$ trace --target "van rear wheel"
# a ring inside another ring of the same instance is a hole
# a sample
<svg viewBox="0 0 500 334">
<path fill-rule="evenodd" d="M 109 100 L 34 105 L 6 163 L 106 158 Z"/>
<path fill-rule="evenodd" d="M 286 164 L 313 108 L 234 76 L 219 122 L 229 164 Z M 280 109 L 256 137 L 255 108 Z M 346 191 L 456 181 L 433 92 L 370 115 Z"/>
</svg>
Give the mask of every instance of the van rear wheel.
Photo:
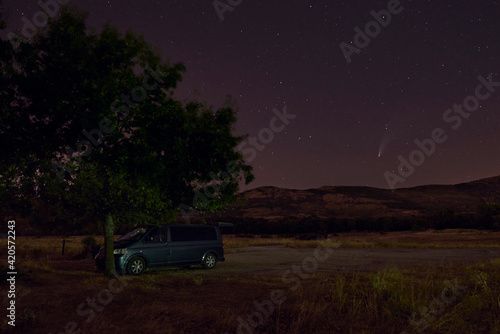
<svg viewBox="0 0 500 334">
<path fill-rule="evenodd" d="M 127 266 L 127 273 L 131 275 L 139 275 L 143 273 L 146 267 L 146 264 L 143 258 L 139 257 L 133 257 L 129 262 Z"/>
<path fill-rule="evenodd" d="M 215 266 L 217 261 L 217 257 L 212 253 L 208 253 L 205 257 L 203 263 L 203 267 L 206 269 L 213 269 Z"/>
</svg>

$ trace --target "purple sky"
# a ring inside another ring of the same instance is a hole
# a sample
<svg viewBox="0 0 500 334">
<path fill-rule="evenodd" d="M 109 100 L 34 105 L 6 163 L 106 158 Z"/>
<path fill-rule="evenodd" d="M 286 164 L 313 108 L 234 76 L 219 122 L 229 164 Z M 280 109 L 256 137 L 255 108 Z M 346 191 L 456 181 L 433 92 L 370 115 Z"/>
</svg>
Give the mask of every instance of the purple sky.
<svg viewBox="0 0 500 334">
<path fill-rule="evenodd" d="M 257 179 L 246 188 L 268 185 L 299 189 L 336 185 L 363 185 L 388 188 L 387 172 L 391 173 L 395 188 L 426 184 L 444 184 L 459 183 L 500 174 L 500 88 L 491 83 L 489 89 L 477 79 L 492 74 L 491 81 L 500 82 L 499 64 L 500 44 L 498 40 L 500 6 L 494 1 L 402 1 L 398 6 L 390 1 L 276 1 L 230 1 L 240 4 L 225 12 L 221 21 L 212 0 L 152 1 L 125 1 L 69 0 L 70 4 L 90 12 L 89 26 L 99 29 L 107 21 L 122 30 L 130 29 L 143 35 L 149 43 L 162 49 L 165 58 L 186 63 L 187 72 L 175 95 L 180 99 L 197 97 L 219 108 L 228 93 L 235 98 L 240 108 L 236 132 L 256 137 L 254 154 L 250 154 L 250 142 L 245 148 Z M 371 32 L 374 36 L 366 46 L 357 43 L 360 52 L 350 54 L 348 62 L 340 46 L 343 41 L 354 48 L 355 27 L 377 29 L 371 11 L 387 10 L 388 4 L 394 11 L 387 26 Z M 7 31 L 21 29 L 23 16 L 31 21 L 40 8 L 35 0 L 3 0 L 11 13 Z M 420 150 L 415 141 L 429 139 L 436 128 L 443 129 L 433 142 L 426 141 L 428 154 L 413 151 Z M 272 122 L 276 111 L 283 112 L 285 106 L 287 113 L 297 115 L 283 127 L 280 119 Z M 418 166 L 397 170 L 402 158 Z M 460 111 L 464 100 L 469 104 Z"/>
</svg>

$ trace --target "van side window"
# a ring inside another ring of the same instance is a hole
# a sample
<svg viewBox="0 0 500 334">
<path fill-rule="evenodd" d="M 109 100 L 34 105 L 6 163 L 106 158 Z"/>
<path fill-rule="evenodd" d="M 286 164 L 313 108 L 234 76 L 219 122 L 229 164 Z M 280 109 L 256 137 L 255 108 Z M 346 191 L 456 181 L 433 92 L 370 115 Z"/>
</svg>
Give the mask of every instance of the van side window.
<svg viewBox="0 0 500 334">
<path fill-rule="evenodd" d="M 211 227 L 199 227 L 171 226 L 170 229 L 171 237 L 171 241 L 175 242 L 188 241 L 198 241 L 217 240 L 217 234 L 215 228 Z"/>
<path fill-rule="evenodd" d="M 146 239 L 146 242 L 151 243 L 163 243 L 167 241 L 166 233 L 166 229 L 164 228 L 159 228 L 161 229 L 157 229 L 157 231 L 150 234 L 148 236 Z"/>
</svg>

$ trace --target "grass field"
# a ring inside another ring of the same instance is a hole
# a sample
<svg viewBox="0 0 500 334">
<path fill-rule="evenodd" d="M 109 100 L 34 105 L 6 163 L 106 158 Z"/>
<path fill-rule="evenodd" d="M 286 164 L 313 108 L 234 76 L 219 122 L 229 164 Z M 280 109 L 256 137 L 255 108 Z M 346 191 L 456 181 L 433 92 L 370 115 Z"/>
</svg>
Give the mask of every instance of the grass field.
<svg viewBox="0 0 500 334">
<path fill-rule="evenodd" d="M 214 270 L 172 268 L 146 272 L 140 277 L 125 277 L 110 280 L 94 272 L 91 256 L 83 257 L 83 237 L 66 238 L 65 255 L 61 255 L 63 238 L 21 238 L 16 239 L 16 262 L 18 274 L 16 280 L 16 329 L 7 324 L 7 318 L 3 316 L 1 331 L 18 333 L 290 333 L 500 333 L 500 259 L 448 265 L 425 265 L 410 267 L 388 267 L 372 270 L 320 272 L 311 267 L 294 275 L 260 273 L 228 273 L 222 269 L 230 263 L 224 263 Z M 458 230 L 377 234 L 355 233 L 332 235 L 325 243 L 347 248 L 387 248 L 397 250 L 402 247 L 431 248 L 491 248 L 498 247 L 500 233 L 465 230 Z M 294 238 L 225 236 L 224 242 L 227 254 L 254 246 L 282 245 L 314 251 L 318 240 L 298 240 Z M 301 264 L 303 259 L 298 259 L 296 263 L 289 263 L 290 271 Z M 2 305 L 7 305 L 7 293 L 1 295 Z M 2 277 L 2 291 L 6 290 L 6 277 Z M 0 240 L 0 247 L 6 250 L 6 240 Z M 6 276 L 7 268 L 2 263 L 1 273 Z"/>
</svg>

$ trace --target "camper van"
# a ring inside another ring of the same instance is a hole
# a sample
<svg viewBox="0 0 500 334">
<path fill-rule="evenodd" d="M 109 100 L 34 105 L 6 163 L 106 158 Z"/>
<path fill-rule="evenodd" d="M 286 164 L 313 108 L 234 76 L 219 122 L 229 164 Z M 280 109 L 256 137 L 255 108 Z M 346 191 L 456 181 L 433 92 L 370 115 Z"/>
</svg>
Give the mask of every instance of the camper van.
<svg viewBox="0 0 500 334">
<path fill-rule="evenodd" d="M 174 224 L 159 226 L 140 226 L 127 233 L 114 242 L 114 252 L 116 271 L 121 274 L 139 275 L 149 268 L 171 266 L 188 267 L 192 265 L 201 265 L 206 269 L 213 269 L 217 262 L 224 261 L 224 256 L 222 238 L 219 226 L 215 225 L 189 224 Z M 105 250 L 102 246 L 95 258 L 97 270 L 104 270 L 105 264 Z"/>
</svg>

